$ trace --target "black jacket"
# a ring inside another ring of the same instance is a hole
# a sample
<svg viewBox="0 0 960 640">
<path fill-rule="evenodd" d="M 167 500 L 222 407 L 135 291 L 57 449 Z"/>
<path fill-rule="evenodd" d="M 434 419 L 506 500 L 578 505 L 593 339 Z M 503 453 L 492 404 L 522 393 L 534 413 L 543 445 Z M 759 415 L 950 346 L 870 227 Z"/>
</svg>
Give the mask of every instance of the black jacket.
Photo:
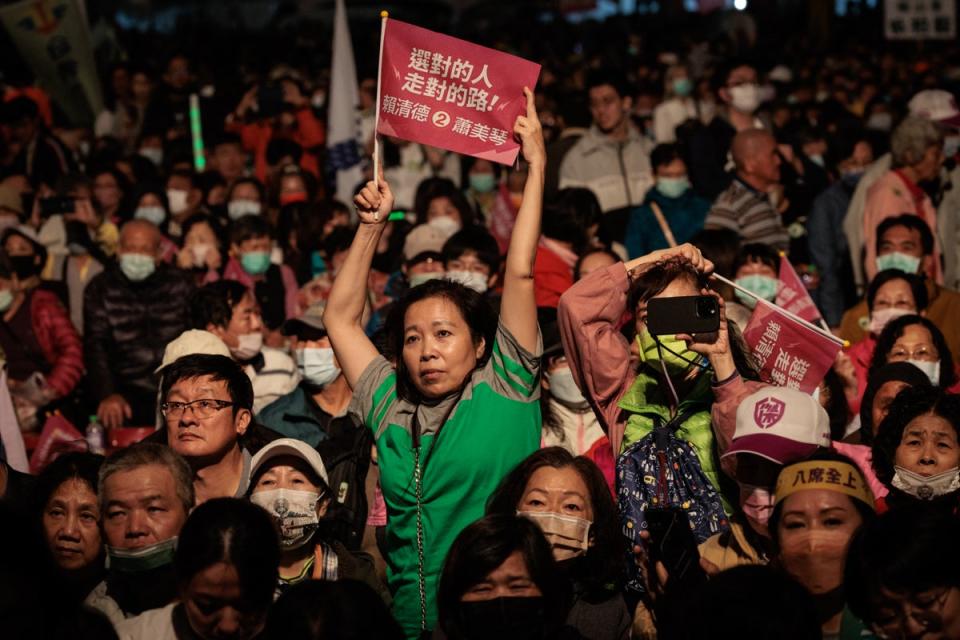
<svg viewBox="0 0 960 640">
<path fill-rule="evenodd" d="M 142 282 L 130 282 L 117 266 L 113 266 L 93 278 L 84 291 L 84 356 L 91 396 L 98 402 L 112 394 L 155 395 L 157 382 L 154 372 L 161 362 L 166 345 L 189 327 L 188 299 L 194 289 L 189 276 L 162 263 L 152 275 Z"/>
</svg>

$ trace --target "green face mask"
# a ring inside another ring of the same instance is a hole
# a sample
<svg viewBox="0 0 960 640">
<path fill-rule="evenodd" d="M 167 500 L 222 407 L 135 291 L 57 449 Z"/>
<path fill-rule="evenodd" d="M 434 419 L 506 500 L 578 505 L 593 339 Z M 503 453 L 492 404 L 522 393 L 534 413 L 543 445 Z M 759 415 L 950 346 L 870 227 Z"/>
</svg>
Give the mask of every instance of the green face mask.
<svg viewBox="0 0 960 640">
<path fill-rule="evenodd" d="M 107 560 L 106 565 L 109 570 L 125 573 L 136 573 L 146 571 L 173 563 L 178 537 L 174 537 L 152 545 L 136 549 L 122 549 L 107 545 Z"/>
<path fill-rule="evenodd" d="M 645 328 L 636 338 L 639 349 L 640 360 L 650 366 L 657 371 L 662 371 L 661 360 L 670 375 L 677 375 L 682 374 L 701 360 L 701 355 L 688 348 L 685 341 L 677 339 L 675 335 L 658 335 L 655 340 L 653 335 Z M 656 347 L 659 340 L 661 348 Z"/>
</svg>

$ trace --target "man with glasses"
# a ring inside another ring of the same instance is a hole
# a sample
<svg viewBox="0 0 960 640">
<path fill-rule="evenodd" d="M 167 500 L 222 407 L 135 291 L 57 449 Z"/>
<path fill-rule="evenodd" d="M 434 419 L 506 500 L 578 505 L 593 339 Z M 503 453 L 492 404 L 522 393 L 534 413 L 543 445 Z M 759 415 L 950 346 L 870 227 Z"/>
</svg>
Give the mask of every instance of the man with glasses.
<svg viewBox="0 0 960 640">
<path fill-rule="evenodd" d="M 223 355 L 196 354 L 182 357 L 163 369 L 160 410 L 166 426 L 165 432 L 167 444 L 188 461 L 193 472 L 193 483 L 197 505 L 215 497 L 241 497 L 246 494 L 252 452 L 244 447 L 244 436 L 252 426 L 253 389 L 250 380 L 237 363 Z"/>
</svg>

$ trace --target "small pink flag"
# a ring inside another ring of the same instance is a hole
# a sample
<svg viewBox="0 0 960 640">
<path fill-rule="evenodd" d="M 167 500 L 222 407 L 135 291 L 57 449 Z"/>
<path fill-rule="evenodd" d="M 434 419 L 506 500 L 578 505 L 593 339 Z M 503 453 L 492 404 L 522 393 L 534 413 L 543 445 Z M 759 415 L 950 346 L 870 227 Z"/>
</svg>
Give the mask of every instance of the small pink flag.
<svg viewBox="0 0 960 640">
<path fill-rule="evenodd" d="M 743 336 L 760 368 L 760 375 L 763 380 L 776 385 L 798 389 L 810 394 L 817 388 L 832 365 L 842 346 L 839 342 L 792 319 L 775 306 L 761 301 L 756 306 L 745 330 Z"/>
<path fill-rule="evenodd" d="M 535 88 L 541 66 L 518 57 L 388 18 L 385 28 L 381 53 L 381 78 L 377 133 L 438 147 L 508 165 L 515 163 L 521 145 L 514 139 L 513 128 L 517 116 L 525 113 L 526 105 L 522 87 Z"/>
<path fill-rule="evenodd" d="M 775 301 L 777 305 L 812 323 L 817 323 L 821 321 L 821 316 L 805 285 L 787 258 L 781 254 L 779 272 L 780 285 Z"/>
<path fill-rule="evenodd" d="M 46 421 L 41 432 L 37 445 L 30 458 L 30 473 L 38 474 L 49 464 L 61 454 L 72 451 L 87 451 L 87 444 L 83 434 L 61 415 L 56 414 L 49 417 Z"/>
</svg>

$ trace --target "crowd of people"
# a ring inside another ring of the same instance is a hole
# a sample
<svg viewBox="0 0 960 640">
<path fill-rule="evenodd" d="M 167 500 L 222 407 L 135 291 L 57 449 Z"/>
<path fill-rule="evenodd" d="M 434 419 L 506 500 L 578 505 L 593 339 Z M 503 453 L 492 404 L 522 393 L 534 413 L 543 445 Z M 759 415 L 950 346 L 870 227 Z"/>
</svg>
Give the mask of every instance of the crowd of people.
<svg viewBox="0 0 960 640">
<path fill-rule="evenodd" d="M 360 82 L 358 143 L 366 173 L 351 202 L 337 201 L 326 152 L 327 77 L 285 62 L 248 81 L 233 107 L 217 112 L 188 54 L 115 65 L 103 74 L 106 108 L 91 123 L 67 123 L 57 104 L 31 82 L 4 85 L 0 114 L 0 338 L 7 384 L 0 394 L 32 455 L 30 472 L 0 463 L 0 634 L 10 638 L 571 638 L 960 638 L 960 292 L 960 65 L 953 51 L 906 60 L 854 47 L 824 57 L 766 60 L 691 42 L 652 51 L 626 33 L 622 51 L 572 61 L 546 57 L 538 86 L 526 88 L 512 132 L 521 154 L 510 167 L 399 139 L 383 138 L 381 167 L 371 164 L 376 80 Z M 795 267 L 828 328 L 847 343 L 813 394 L 767 381 L 743 333 L 759 300 L 776 301 L 784 256 Z M 667 334 L 647 326 L 658 304 L 691 295 L 716 304 L 717 331 Z M 205 95 L 203 163 L 188 127 L 190 95 Z M 49 444 L 53 421 L 77 435 Z"/>
</svg>

